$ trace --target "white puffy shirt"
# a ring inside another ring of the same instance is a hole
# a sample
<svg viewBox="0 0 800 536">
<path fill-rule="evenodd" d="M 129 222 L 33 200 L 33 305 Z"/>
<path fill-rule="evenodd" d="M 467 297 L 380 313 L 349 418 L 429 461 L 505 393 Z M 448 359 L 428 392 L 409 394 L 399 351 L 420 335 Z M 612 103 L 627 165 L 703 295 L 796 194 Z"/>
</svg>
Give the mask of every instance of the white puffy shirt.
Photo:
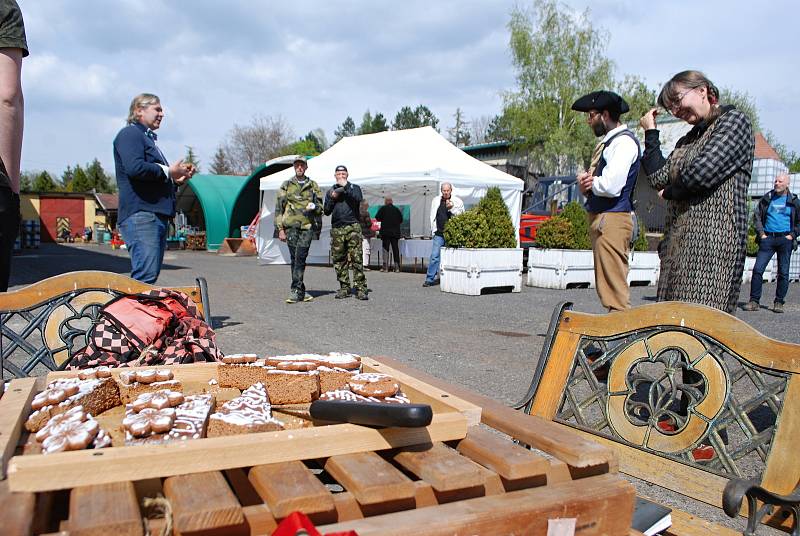
<svg viewBox="0 0 800 536">
<path fill-rule="evenodd" d="M 594 178 L 592 186 L 592 193 L 597 196 L 610 198 L 619 197 L 626 183 L 629 171 L 631 166 L 639 156 L 639 147 L 629 135 L 619 135 L 603 150 L 603 157 L 606 163 L 600 176 Z M 627 130 L 627 126 L 623 124 L 607 133 L 602 140 L 604 142 L 620 132 Z"/>
</svg>

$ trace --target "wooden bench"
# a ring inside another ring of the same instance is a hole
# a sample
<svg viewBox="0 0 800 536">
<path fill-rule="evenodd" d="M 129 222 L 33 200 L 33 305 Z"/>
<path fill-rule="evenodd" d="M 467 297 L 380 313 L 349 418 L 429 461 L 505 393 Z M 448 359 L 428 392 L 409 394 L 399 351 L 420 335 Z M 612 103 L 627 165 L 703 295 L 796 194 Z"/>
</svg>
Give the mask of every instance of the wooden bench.
<svg viewBox="0 0 800 536">
<path fill-rule="evenodd" d="M 718 507 L 734 518 L 747 497 L 741 514 L 748 516 L 748 532 L 753 533 L 760 522 L 798 533 L 798 485 L 800 481 L 800 463 L 796 454 L 800 439 L 800 346 L 767 338 L 735 317 L 704 306 L 666 301 L 604 316 L 574 312 L 566 301 L 553 312 L 548 334 L 527 395 L 516 407 L 556 423 L 616 450 L 622 472 Z M 680 522 L 671 530 L 681 532 Z M 686 516 L 676 511 L 678 521 Z"/>
<path fill-rule="evenodd" d="M 65 369 L 74 355 L 86 345 L 87 331 L 97 319 L 101 306 L 119 295 L 139 293 L 158 288 L 116 273 L 97 271 L 78 271 L 54 276 L 18 290 L 0 294 L 0 374 L 4 379 L 7 371 L 13 377 L 39 376 L 51 371 Z M 195 286 L 172 288 L 186 294 L 197 304 L 198 309 L 205 319 L 210 319 L 207 286 L 204 278 L 197 278 Z"/>
</svg>

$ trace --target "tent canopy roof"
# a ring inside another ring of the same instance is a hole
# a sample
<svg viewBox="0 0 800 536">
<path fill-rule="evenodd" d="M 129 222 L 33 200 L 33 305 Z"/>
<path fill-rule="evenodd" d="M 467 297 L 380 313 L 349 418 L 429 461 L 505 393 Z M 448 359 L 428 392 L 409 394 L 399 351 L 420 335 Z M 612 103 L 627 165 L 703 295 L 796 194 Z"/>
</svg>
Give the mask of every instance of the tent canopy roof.
<svg viewBox="0 0 800 536">
<path fill-rule="evenodd" d="M 341 164 L 347 166 L 350 180 L 362 186 L 392 182 L 418 181 L 448 181 L 458 185 L 499 186 L 503 189 L 523 190 L 523 181 L 475 159 L 453 145 L 431 127 L 385 132 L 344 138 L 322 154 L 309 160 L 307 174 L 323 187 L 333 185 L 335 167 Z M 274 190 L 295 174 L 292 168 L 261 178 L 260 190 Z"/>
</svg>

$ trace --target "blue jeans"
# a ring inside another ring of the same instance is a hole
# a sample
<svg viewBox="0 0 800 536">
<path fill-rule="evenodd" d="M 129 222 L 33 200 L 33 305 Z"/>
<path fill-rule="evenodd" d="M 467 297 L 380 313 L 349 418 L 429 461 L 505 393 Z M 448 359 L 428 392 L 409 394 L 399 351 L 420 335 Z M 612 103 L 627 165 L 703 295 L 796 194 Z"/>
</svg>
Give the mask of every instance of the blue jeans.
<svg viewBox="0 0 800 536">
<path fill-rule="evenodd" d="M 784 236 L 768 236 L 760 240 L 759 247 L 753 272 L 751 284 L 750 300 L 759 303 L 762 294 L 763 274 L 772 256 L 777 252 L 778 268 L 778 275 L 775 302 L 783 305 L 788 289 L 790 260 L 793 248 L 793 241 L 788 239 Z"/>
<path fill-rule="evenodd" d="M 434 235 L 432 241 L 432 248 L 426 278 L 426 282 L 433 283 L 439 276 L 440 259 L 441 253 L 441 248 L 445 246 L 445 241 L 443 236 Z"/>
<path fill-rule="evenodd" d="M 158 277 L 162 266 L 166 242 L 166 237 L 169 221 L 169 216 L 143 211 L 138 211 L 127 218 L 118 225 L 129 252 L 131 263 L 131 277 L 148 284 L 154 284 Z"/>
</svg>

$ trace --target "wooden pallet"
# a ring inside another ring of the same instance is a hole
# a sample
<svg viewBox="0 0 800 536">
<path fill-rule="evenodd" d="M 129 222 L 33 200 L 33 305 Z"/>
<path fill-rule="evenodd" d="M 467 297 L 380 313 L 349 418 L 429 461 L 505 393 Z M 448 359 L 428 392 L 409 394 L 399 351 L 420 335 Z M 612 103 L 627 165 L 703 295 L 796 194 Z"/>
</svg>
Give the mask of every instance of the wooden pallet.
<svg viewBox="0 0 800 536">
<path fill-rule="evenodd" d="M 574 450 L 570 463 L 513 444 L 509 437 L 476 422 L 475 405 L 416 379 L 409 370 L 403 372 L 376 361 L 364 360 L 368 367 L 396 375 L 413 401 L 419 400 L 416 390 L 438 395 L 434 409 L 437 416 L 459 417 L 470 425 L 463 437 L 443 440 L 414 438 L 415 443 L 306 456 L 300 452 L 312 439 L 279 445 L 278 450 L 288 450 L 303 458 L 265 463 L 257 453 L 254 462 L 242 454 L 224 468 L 200 469 L 215 456 L 212 449 L 193 449 L 210 440 L 197 440 L 177 446 L 181 453 L 169 459 L 180 465 L 184 457 L 193 463 L 193 471 L 154 478 L 149 472 L 132 476 L 121 466 L 133 464 L 132 459 L 102 466 L 101 472 L 121 471 L 125 475 L 103 483 L 92 483 L 58 491 L 10 491 L 6 482 L 0 482 L 0 511 L 5 531 L 11 534 L 59 532 L 64 535 L 101 534 L 130 535 L 158 534 L 167 521 L 144 500 L 163 495 L 174 534 L 270 534 L 280 520 L 293 511 L 303 511 L 325 533 L 355 529 L 359 535 L 426 534 L 547 534 L 549 519 L 562 518 L 575 519 L 577 533 L 582 535 L 605 534 L 628 534 L 634 498 L 633 487 L 613 473 L 614 461 L 578 438 L 563 451 Z M 541 423 L 538 418 L 512 411 L 506 412 L 490 411 L 499 429 L 512 430 L 520 425 L 517 419 L 530 420 L 528 430 Z M 30 396 L 24 389 L 16 393 L 16 386 L 0 400 L 0 409 L 7 410 L 6 397 L 16 404 Z M 272 451 L 269 433 L 247 447 L 251 451 Z M 348 427 L 338 435 L 350 436 L 367 427 L 335 424 L 324 428 Z M 62 466 L 47 466 L 51 478 L 61 479 Z M 118 447 L 107 450 L 147 449 L 147 457 L 159 455 L 148 447 Z M 52 455 L 14 457 L 17 469 L 25 458 L 51 459 Z M 569 435 L 543 439 L 538 444 L 569 440 Z M 200 370 L 181 367 L 175 374 L 201 374 Z M 336 444 L 336 436 L 319 438 L 327 444 Z M 445 399 L 452 411 L 444 411 Z M 99 472 L 93 467 L 83 473 Z"/>
</svg>

